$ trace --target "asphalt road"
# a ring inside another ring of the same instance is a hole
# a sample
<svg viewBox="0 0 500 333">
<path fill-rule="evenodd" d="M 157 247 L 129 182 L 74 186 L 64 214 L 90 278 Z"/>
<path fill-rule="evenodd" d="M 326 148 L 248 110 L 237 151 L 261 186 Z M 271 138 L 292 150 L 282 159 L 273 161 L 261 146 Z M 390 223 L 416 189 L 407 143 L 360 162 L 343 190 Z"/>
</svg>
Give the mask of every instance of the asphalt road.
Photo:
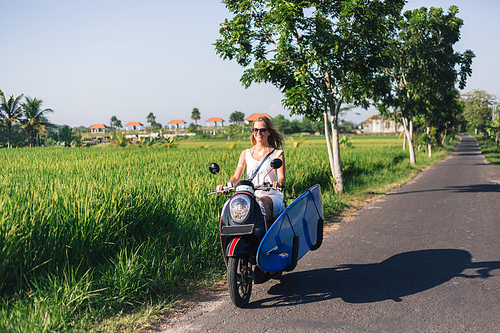
<svg viewBox="0 0 500 333">
<path fill-rule="evenodd" d="M 233 306 L 227 292 L 219 293 L 214 300 L 203 302 L 184 315 L 175 319 L 171 327 L 159 331 L 166 332 L 436 332 L 500 332 L 500 185 L 500 166 L 486 165 L 474 138 L 462 137 L 453 156 L 421 173 L 411 182 L 389 193 L 384 199 L 376 201 L 359 211 L 355 218 L 341 223 L 339 228 L 326 235 L 322 247 L 302 258 L 293 272 L 285 273 L 280 281 L 272 280 L 254 287 L 249 306 L 243 310 Z"/>
</svg>

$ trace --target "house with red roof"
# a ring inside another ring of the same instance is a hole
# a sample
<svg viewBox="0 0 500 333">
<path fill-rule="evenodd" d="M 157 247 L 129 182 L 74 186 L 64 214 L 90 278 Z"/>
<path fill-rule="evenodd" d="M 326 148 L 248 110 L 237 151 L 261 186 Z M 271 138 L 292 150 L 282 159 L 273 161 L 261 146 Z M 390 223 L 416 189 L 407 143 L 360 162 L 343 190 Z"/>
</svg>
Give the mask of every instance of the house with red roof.
<svg viewBox="0 0 500 333">
<path fill-rule="evenodd" d="M 220 124 L 219 126 L 223 127 L 224 120 L 219 117 L 212 117 L 206 121 L 207 125 L 208 126 L 212 126 L 217 127 L 218 125 L 217 126 L 218 122 Z"/>
<path fill-rule="evenodd" d="M 255 119 L 261 116 L 264 116 L 270 118 L 268 119 L 272 119 L 272 117 L 266 113 L 253 113 L 253 114 L 249 116 L 249 117 L 245 119 L 245 123 L 248 124 L 252 123 Z"/>
<path fill-rule="evenodd" d="M 186 122 L 180 119 L 175 119 L 171 121 L 166 125 L 170 128 L 186 128 Z"/>
<path fill-rule="evenodd" d="M 107 131 L 112 129 L 112 128 L 108 126 L 101 123 L 100 123 L 90 126 L 89 128 L 91 131 L 91 133 L 103 133 L 107 132 Z"/>
<path fill-rule="evenodd" d="M 135 121 L 133 121 L 128 123 L 124 126 L 126 130 L 142 130 L 144 129 L 144 125 L 142 123 Z"/>
</svg>

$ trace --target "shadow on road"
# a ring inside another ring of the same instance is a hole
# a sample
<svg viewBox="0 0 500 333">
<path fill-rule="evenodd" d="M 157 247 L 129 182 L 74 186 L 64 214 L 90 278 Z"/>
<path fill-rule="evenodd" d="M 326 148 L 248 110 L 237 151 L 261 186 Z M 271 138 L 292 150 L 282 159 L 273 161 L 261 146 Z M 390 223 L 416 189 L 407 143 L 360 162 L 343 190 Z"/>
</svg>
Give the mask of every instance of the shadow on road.
<svg viewBox="0 0 500 333">
<path fill-rule="evenodd" d="M 484 192 L 482 193 L 491 192 L 500 192 L 500 186 L 497 184 L 475 184 L 477 185 L 457 186 L 450 186 L 446 187 L 446 189 L 452 191 L 460 193 L 475 193 Z"/>
<path fill-rule="evenodd" d="M 388 193 L 387 196 L 399 195 L 408 194 L 422 193 L 433 192 L 444 192 L 467 193 L 485 193 L 500 192 L 500 184 L 478 184 L 459 186 L 447 186 L 443 188 L 435 189 L 431 189 L 412 191 L 400 191 L 398 190 Z"/>
<path fill-rule="evenodd" d="M 464 250 L 448 249 L 437 249 L 406 252 L 393 256 L 379 263 L 367 264 L 352 264 L 322 269 L 284 274 L 280 283 L 273 286 L 268 291 L 269 297 L 250 303 L 248 307 L 253 308 L 272 307 L 321 301 L 336 298 L 340 298 L 349 303 L 367 303 L 387 300 L 402 301 L 401 297 L 418 293 L 427 290 L 444 283 L 456 277 L 469 278 L 489 278 L 491 270 L 500 269 L 500 261 L 472 263 L 470 253 Z M 464 270 L 475 269 L 475 271 L 465 275 Z"/>
</svg>

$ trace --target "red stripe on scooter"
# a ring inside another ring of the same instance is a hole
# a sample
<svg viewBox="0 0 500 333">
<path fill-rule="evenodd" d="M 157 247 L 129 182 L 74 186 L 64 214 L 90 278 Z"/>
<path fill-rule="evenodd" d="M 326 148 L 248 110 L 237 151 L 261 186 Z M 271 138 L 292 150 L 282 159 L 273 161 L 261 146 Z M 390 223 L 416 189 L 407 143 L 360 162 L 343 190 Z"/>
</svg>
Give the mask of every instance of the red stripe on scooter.
<svg viewBox="0 0 500 333">
<path fill-rule="evenodd" d="M 230 257 L 233 256 L 235 247 L 236 247 L 236 245 L 240 239 L 239 236 L 238 238 L 234 238 L 231 243 L 228 253 L 229 258 Z"/>
</svg>

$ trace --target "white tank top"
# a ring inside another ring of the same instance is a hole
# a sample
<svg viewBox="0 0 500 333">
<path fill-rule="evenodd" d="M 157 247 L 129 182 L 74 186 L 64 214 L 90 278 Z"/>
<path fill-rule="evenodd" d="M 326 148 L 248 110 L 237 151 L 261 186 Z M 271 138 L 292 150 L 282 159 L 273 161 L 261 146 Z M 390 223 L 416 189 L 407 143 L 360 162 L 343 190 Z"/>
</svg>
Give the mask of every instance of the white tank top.
<svg viewBox="0 0 500 333">
<path fill-rule="evenodd" d="M 278 175 L 276 169 L 272 169 L 270 162 L 274 159 L 278 158 L 283 152 L 283 150 L 275 149 L 273 153 L 268 157 L 259 170 L 254 178 L 252 182 L 256 185 L 261 185 L 265 182 L 273 183 L 279 180 Z M 261 163 L 262 162 L 257 160 L 252 157 L 251 149 L 246 149 L 246 154 L 245 158 L 246 164 L 246 179 L 250 179 L 254 174 Z M 270 171 L 269 175 L 265 175 Z"/>
<path fill-rule="evenodd" d="M 279 180 L 278 177 L 277 170 L 271 168 L 270 162 L 274 159 L 278 158 L 283 152 L 282 150 L 276 149 L 274 151 L 266 160 L 262 165 L 252 181 L 254 185 L 261 185 L 265 182 L 273 183 Z M 263 191 L 259 190 L 255 191 L 255 196 L 258 197 L 266 196 L 270 197 L 273 202 L 273 216 L 275 217 L 284 210 L 283 202 L 284 198 L 284 194 L 278 190 L 272 189 L 268 191 Z M 250 149 L 246 149 L 246 154 L 245 158 L 246 164 L 246 179 L 251 178 L 261 163 L 261 161 L 255 160 L 252 156 Z M 269 171 L 269 175 L 266 175 Z"/>
</svg>

